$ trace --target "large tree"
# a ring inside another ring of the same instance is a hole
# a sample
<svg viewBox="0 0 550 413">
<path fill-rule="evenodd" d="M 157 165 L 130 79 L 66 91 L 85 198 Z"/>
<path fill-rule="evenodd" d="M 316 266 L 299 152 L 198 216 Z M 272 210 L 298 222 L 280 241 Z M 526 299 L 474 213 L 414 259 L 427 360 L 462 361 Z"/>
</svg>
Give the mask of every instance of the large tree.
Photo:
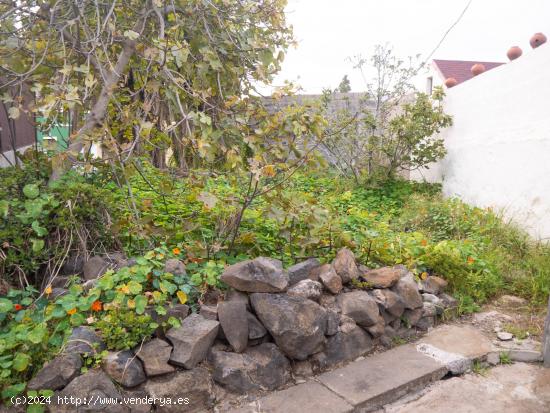
<svg viewBox="0 0 550 413">
<path fill-rule="evenodd" d="M 232 151 L 237 152 L 235 145 L 217 126 L 233 118 L 233 126 L 238 126 L 239 119 L 233 109 L 236 104 L 249 97 L 258 83 L 267 82 L 278 69 L 286 48 L 293 39 L 284 17 L 285 0 L 123 0 L 20 0 L 0 2 L 0 90 L 11 117 L 16 118 L 23 111 L 46 118 L 51 124 L 61 117 L 68 118 L 71 128 L 69 151 L 58 157 L 53 179 L 76 162 L 91 141 L 102 141 L 108 155 L 119 161 L 130 159 L 137 151 L 146 150 L 161 167 L 166 149 L 171 148 L 175 159 L 183 170 L 189 168 L 188 162 L 207 157 L 213 159 Z M 31 88 L 36 98 L 33 102 L 23 102 L 25 87 Z"/>
</svg>

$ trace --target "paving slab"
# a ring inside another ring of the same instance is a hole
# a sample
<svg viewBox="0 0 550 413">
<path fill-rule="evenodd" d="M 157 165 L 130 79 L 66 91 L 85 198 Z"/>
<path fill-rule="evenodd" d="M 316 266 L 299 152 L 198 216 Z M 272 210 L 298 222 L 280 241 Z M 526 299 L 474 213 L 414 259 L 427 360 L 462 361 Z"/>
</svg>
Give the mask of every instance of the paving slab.
<svg viewBox="0 0 550 413">
<path fill-rule="evenodd" d="M 502 365 L 489 370 L 485 375 L 469 374 L 434 383 L 415 399 L 401 400 L 385 406 L 384 413 L 517 413 L 546 413 L 550 411 L 550 370 L 533 364 L 517 363 L 510 365 Z"/>
<path fill-rule="evenodd" d="M 299 413 L 347 413 L 353 411 L 353 406 L 331 391 L 317 382 L 310 381 L 305 383 L 294 386 L 287 389 L 275 392 L 237 410 L 233 410 L 228 413 Z"/>
<path fill-rule="evenodd" d="M 363 360 L 354 362 L 342 368 L 318 376 L 317 380 L 353 405 L 356 411 L 370 411 L 398 399 L 413 390 L 421 388 L 434 381 L 441 379 L 447 372 L 447 368 L 441 363 L 430 357 L 418 352 L 414 345 L 404 345 L 394 349 L 369 357 Z"/>
<path fill-rule="evenodd" d="M 457 354 L 467 358 L 474 359 L 482 358 L 492 351 L 492 343 L 490 339 L 486 337 L 477 329 L 469 325 L 444 325 L 434 329 L 421 339 L 419 343 L 429 344 L 445 352 Z"/>
</svg>

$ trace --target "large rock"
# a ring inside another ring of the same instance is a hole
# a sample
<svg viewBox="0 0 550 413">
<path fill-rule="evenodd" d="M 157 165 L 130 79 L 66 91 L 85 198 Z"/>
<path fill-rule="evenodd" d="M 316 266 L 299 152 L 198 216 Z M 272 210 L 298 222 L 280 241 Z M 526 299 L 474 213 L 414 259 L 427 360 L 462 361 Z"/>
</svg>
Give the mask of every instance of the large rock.
<svg viewBox="0 0 550 413">
<path fill-rule="evenodd" d="M 266 329 L 257 318 L 256 316 L 249 312 L 247 312 L 248 330 L 248 338 L 251 340 L 255 340 L 263 338 L 267 333 Z"/>
<path fill-rule="evenodd" d="M 92 280 L 97 278 L 104 274 L 110 267 L 110 263 L 105 259 L 99 256 L 94 256 L 85 263 L 83 267 L 83 278 L 88 281 L 88 280 Z"/>
<path fill-rule="evenodd" d="M 365 329 L 375 338 L 379 337 L 383 335 L 385 331 L 385 326 L 386 324 L 384 318 L 381 316 L 379 316 L 377 323 Z"/>
<path fill-rule="evenodd" d="M 155 397 L 159 399 L 155 407 L 155 413 L 199 413 L 209 411 L 214 402 L 212 381 L 207 369 L 200 367 L 187 371 L 179 371 L 173 374 L 158 377 L 148 380 L 143 387 L 146 393 L 151 397 Z M 180 399 L 184 402 L 179 404 L 174 404 L 161 403 L 162 399 L 174 401 Z"/>
<path fill-rule="evenodd" d="M 339 330 L 340 319 L 340 315 L 336 312 L 331 310 L 327 310 L 327 325 L 325 333 L 325 335 L 330 336 L 335 335 Z"/>
<path fill-rule="evenodd" d="M 435 276 L 430 276 L 421 282 L 421 287 L 423 292 L 436 295 L 440 294 L 447 287 L 448 283 L 443 279 L 439 277 Z"/>
<path fill-rule="evenodd" d="M 341 248 L 338 252 L 333 262 L 333 266 L 336 272 L 341 279 L 344 284 L 349 282 L 353 279 L 358 278 L 359 274 L 359 270 L 356 264 L 354 254 L 350 250 L 346 248 Z"/>
<path fill-rule="evenodd" d="M 402 318 L 406 323 L 408 327 L 412 327 L 415 326 L 422 317 L 423 313 L 423 308 L 418 308 L 413 310 L 409 309 L 405 310 L 404 314 L 403 314 Z"/>
<path fill-rule="evenodd" d="M 247 349 L 244 353 L 240 354 L 214 350 L 209 354 L 209 360 L 212 364 L 213 368 L 213 379 L 231 391 L 243 394 L 251 391 L 264 390 L 274 390 L 285 384 L 290 379 L 290 363 L 274 343 L 264 343 L 257 346 Z"/>
<path fill-rule="evenodd" d="M 301 297 L 293 297 L 283 294 L 274 294 L 256 293 L 251 295 L 251 303 L 257 315 L 263 324 L 271 334 L 277 344 L 286 355 L 294 359 L 303 360 L 318 350 L 325 341 L 326 319 L 326 311 L 315 302 Z"/>
<path fill-rule="evenodd" d="M 165 264 L 164 269 L 165 272 L 170 273 L 177 276 L 182 276 L 187 274 L 185 264 L 181 261 L 177 259 L 174 258 L 166 260 Z"/>
<path fill-rule="evenodd" d="M 136 349 L 137 357 L 142 361 L 146 375 L 150 377 L 166 374 L 170 373 L 174 371 L 174 367 L 168 364 L 172 350 L 172 346 L 165 341 L 157 338 L 147 341 L 142 347 Z"/>
<path fill-rule="evenodd" d="M 303 280 L 308 279 L 311 271 L 316 268 L 320 266 L 320 261 L 316 258 L 309 258 L 309 259 L 294 265 L 288 268 L 289 285 L 293 285 Z"/>
<path fill-rule="evenodd" d="M 166 334 L 166 336 L 173 346 L 173 350 L 169 361 L 175 365 L 182 366 L 187 369 L 192 369 L 201 361 L 205 359 L 208 351 L 212 345 L 218 333 L 219 323 L 213 320 L 208 320 L 198 314 L 192 314 L 183 320 L 181 327 L 170 329 Z"/>
<path fill-rule="evenodd" d="M 289 281 L 288 275 L 283 269 L 281 261 L 274 259 L 262 257 L 237 263 L 226 268 L 220 278 L 225 283 L 237 290 L 247 292 L 265 293 L 274 292 L 282 292 L 287 288 Z"/>
<path fill-rule="evenodd" d="M 115 400 L 122 402 L 121 395 L 113 383 L 109 378 L 102 370 L 92 369 L 83 375 L 75 378 L 62 390 L 51 398 L 52 404 L 49 408 L 51 412 L 62 413 L 81 413 L 93 411 L 99 411 L 109 413 L 131 412 L 129 406 L 122 403 L 116 403 Z M 85 405 L 83 400 L 94 400 L 93 405 Z M 74 401 L 79 399 L 82 404 L 77 406 Z"/>
<path fill-rule="evenodd" d="M 402 266 L 396 266 L 392 267 L 384 267 L 367 271 L 362 274 L 362 278 L 364 278 L 372 287 L 377 288 L 389 288 L 393 286 L 399 280 L 406 270 L 404 270 Z"/>
<path fill-rule="evenodd" d="M 83 272 L 83 268 L 85 263 L 85 259 L 83 255 L 70 255 L 64 262 L 60 270 L 59 274 L 63 276 L 77 275 L 81 275 Z"/>
<path fill-rule="evenodd" d="M 64 353 L 69 354 L 73 353 L 84 354 L 95 354 L 105 350 L 105 345 L 98 334 L 91 328 L 84 326 L 74 328 L 71 334 L 64 349 Z"/>
<path fill-rule="evenodd" d="M 405 306 L 401 298 L 397 294 L 392 291 L 388 289 L 376 289 L 371 291 L 371 294 L 377 303 L 382 306 L 383 309 L 391 315 L 395 317 L 400 317 L 403 313 Z"/>
<path fill-rule="evenodd" d="M 248 293 L 243 293 L 243 292 L 232 289 L 231 289 L 225 293 L 225 301 L 236 301 L 243 302 L 248 310 L 251 310 Z"/>
<path fill-rule="evenodd" d="M 42 390 L 46 389 L 53 390 L 58 390 L 64 387 L 72 380 L 80 374 L 80 370 L 82 366 L 82 362 L 80 354 L 72 354 L 60 355 L 49 362 L 30 380 L 27 386 L 28 390 Z"/>
<path fill-rule="evenodd" d="M 200 312 L 199 310 L 200 315 L 207 319 L 214 320 L 218 320 L 218 306 L 216 305 L 210 305 L 202 304 L 200 307 Z"/>
<path fill-rule="evenodd" d="M 393 291 L 398 294 L 401 298 L 404 304 L 406 309 L 415 309 L 421 307 L 423 301 L 417 284 L 412 273 L 408 273 L 400 279 L 393 288 Z"/>
<path fill-rule="evenodd" d="M 218 305 L 218 318 L 225 337 L 235 352 L 239 353 L 245 350 L 247 346 L 249 334 L 248 320 L 247 315 L 246 306 L 243 302 L 233 301 L 221 302 Z"/>
<path fill-rule="evenodd" d="M 370 336 L 361 328 L 357 326 L 352 326 L 346 332 L 340 331 L 335 335 L 328 338 L 323 351 L 312 356 L 313 362 L 318 369 L 324 369 L 339 363 L 352 360 L 365 354 L 373 348 L 373 342 Z"/>
<path fill-rule="evenodd" d="M 366 291 L 353 291 L 348 293 L 344 293 L 338 296 L 337 300 L 341 310 L 342 314 L 352 318 L 359 325 L 365 327 L 370 327 L 377 323 L 380 315 L 377 303 L 375 301 Z"/>
<path fill-rule="evenodd" d="M 317 301 L 321 295 L 323 290 L 322 285 L 320 282 L 308 279 L 304 279 L 289 288 L 287 292 L 288 296 L 296 296 Z"/>
<path fill-rule="evenodd" d="M 339 294 L 343 288 L 342 281 L 339 275 L 335 271 L 333 266 L 329 264 L 325 264 L 319 268 L 318 273 L 318 277 L 327 290 L 333 294 Z"/>
<path fill-rule="evenodd" d="M 132 351 L 120 351 L 118 352 L 110 352 L 103 360 L 102 366 L 105 372 L 114 380 L 118 383 L 126 387 L 134 387 L 144 382 L 146 378 L 141 362 Z"/>
</svg>

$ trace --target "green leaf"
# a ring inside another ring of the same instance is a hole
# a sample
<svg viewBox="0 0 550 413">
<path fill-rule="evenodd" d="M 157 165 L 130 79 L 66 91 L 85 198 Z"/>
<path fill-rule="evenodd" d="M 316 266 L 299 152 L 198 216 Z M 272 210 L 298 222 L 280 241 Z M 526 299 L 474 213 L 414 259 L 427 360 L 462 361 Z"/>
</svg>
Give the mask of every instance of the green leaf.
<svg viewBox="0 0 550 413">
<path fill-rule="evenodd" d="M 31 358 L 29 355 L 22 353 L 16 353 L 16 354 L 13 361 L 13 369 L 17 371 L 21 372 L 27 369 L 28 365 L 30 364 Z"/>
<path fill-rule="evenodd" d="M 8 399 L 19 394 L 24 391 L 25 387 L 26 387 L 26 383 L 19 383 L 7 387 L 3 389 L 1 394 L 3 399 Z"/>
<path fill-rule="evenodd" d="M 1 216 L 5 219 L 7 218 L 9 210 L 9 202 L 6 200 L 0 200 L 0 216 Z"/>
<path fill-rule="evenodd" d="M 0 313 L 6 313 L 12 310 L 13 308 L 13 304 L 11 300 L 4 298 L 0 298 Z"/>
<path fill-rule="evenodd" d="M 77 313 L 71 315 L 70 319 L 70 323 L 74 326 L 79 326 L 83 324 L 84 324 L 85 320 L 84 316 L 80 313 L 77 312 Z"/>
<path fill-rule="evenodd" d="M 30 341 L 35 344 L 38 344 L 42 342 L 47 332 L 47 329 L 45 323 L 40 323 L 42 324 L 39 324 L 30 331 L 27 337 L 29 341 Z"/>
<path fill-rule="evenodd" d="M 41 227 L 39 222 L 35 220 L 35 221 L 32 222 L 31 226 L 32 228 L 35 232 L 37 236 L 42 237 L 48 234 L 47 228 Z"/>
<path fill-rule="evenodd" d="M 44 240 L 40 239 L 31 239 L 32 245 L 32 250 L 34 253 L 38 253 L 43 249 L 45 244 Z"/>
<path fill-rule="evenodd" d="M 143 295 L 139 295 L 135 297 L 135 308 L 137 313 L 139 314 L 143 314 L 147 305 L 147 297 L 146 297 Z"/>
<path fill-rule="evenodd" d="M 139 294 L 142 290 L 142 286 L 141 284 L 137 282 L 132 280 L 127 284 L 128 288 L 132 294 Z"/>
<path fill-rule="evenodd" d="M 34 199 L 38 197 L 39 193 L 39 188 L 37 184 L 28 184 L 24 186 L 23 191 L 24 195 L 28 198 L 30 199 Z"/>
<path fill-rule="evenodd" d="M 27 406 L 27 408 L 26 413 L 41 413 L 45 412 L 45 408 L 43 404 L 35 403 L 37 404 L 31 404 Z"/>
</svg>

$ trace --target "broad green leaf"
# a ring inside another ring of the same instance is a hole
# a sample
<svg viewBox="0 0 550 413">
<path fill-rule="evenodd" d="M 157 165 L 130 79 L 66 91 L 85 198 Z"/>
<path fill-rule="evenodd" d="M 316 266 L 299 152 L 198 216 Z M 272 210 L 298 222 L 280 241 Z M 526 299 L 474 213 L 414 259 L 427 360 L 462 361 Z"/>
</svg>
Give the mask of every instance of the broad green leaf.
<svg viewBox="0 0 550 413">
<path fill-rule="evenodd" d="M 139 314 L 143 314 L 147 305 L 147 297 L 143 295 L 139 295 L 135 297 L 136 311 Z"/>
<path fill-rule="evenodd" d="M 24 391 L 25 387 L 26 387 L 26 383 L 19 383 L 7 387 L 3 389 L 1 394 L 3 399 L 8 399 L 19 394 Z"/>
<path fill-rule="evenodd" d="M 35 199 L 39 194 L 39 189 L 38 185 L 34 184 L 28 184 L 24 186 L 23 191 L 24 195 L 28 198 L 31 199 Z"/>
<path fill-rule="evenodd" d="M 20 372 L 26 370 L 32 358 L 28 355 L 23 353 L 16 353 L 16 354 L 13 361 L 13 369 Z"/>
<path fill-rule="evenodd" d="M 35 344 L 38 344 L 42 342 L 47 332 L 47 329 L 45 323 L 41 323 L 31 330 L 27 337 L 29 341 L 30 341 Z"/>
<path fill-rule="evenodd" d="M 41 413 L 45 412 L 45 406 L 46 405 L 37 403 L 35 404 L 31 404 L 27 406 L 26 413 Z"/>
<path fill-rule="evenodd" d="M 12 310 L 13 308 L 13 304 L 11 300 L 4 298 L 0 298 L 0 313 L 6 313 Z"/>
<path fill-rule="evenodd" d="M 79 326 L 85 323 L 85 318 L 82 314 L 77 312 L 77 313 L 71 315 L 70 320 L 71 325 L 75 326 Z"/>
<path fill-rule="evenodd" d="M 129 290 L 131 294 L 139 294 L 142 290 L 142 285 L 139 283 L 135 281 L 130 281 L 127 285 Z"/>
<path fill-rule="evenodd" d="M 48 234 L 48 232 L 46 228 L 42 227 L 38 221 L 33 221 L 31 225 L 32 228 L 35 232 L 37 236 L 42 237 Z"/>
<path fill-rule="evenodd" d="M 38 253 L 39 252 L 43 249 L 45 244 L 44 240 L 38 239 L 31 239 L 32 245 L 32 250 L 34 253 Z"/>
<path fill-rule="evenodd" d="M 0 200 L 0 216 L 5 219 L 6 218 L 7 218 L 9 211 L 9 202 L 6 200 Z"/>
</svg>

